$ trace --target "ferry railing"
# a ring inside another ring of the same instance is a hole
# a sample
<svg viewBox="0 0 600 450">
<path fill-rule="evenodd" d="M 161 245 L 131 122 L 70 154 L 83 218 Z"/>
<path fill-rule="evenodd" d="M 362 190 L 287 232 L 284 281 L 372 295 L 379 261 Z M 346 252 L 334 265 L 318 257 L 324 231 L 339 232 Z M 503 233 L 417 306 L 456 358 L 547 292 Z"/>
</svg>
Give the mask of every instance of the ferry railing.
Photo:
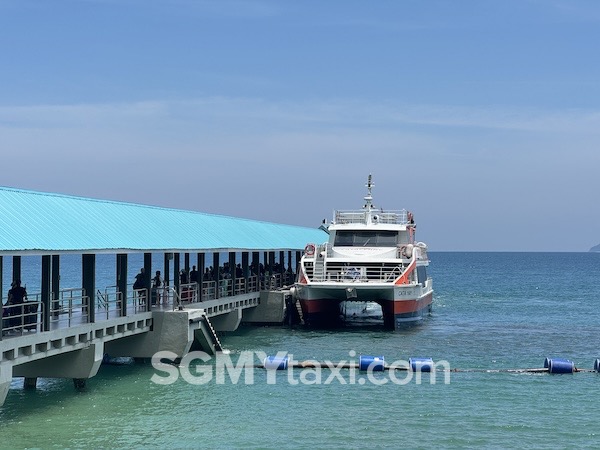
<svg viewBox="0 0 600 450">
<path fill-rule="evenodd" d="M 377 221 L 378 223 L 393 224 L 408 224 L 408 213 L 407 209 L 387 211 L 380 211 L 372 209 L 370 212 L 372 219 Z M 346 224 L 357 223 L 366 224 L 367 220 L 368 212 L 364 210 L 337 210 L 334 214 L 334 223 L 341 224 Z"/>
<path fill-rule="evenodd" d="M 1 334 L 0 341 L 3 336 L 18 335 L 23 335 L 24 331 L 31 332 L 43 331 L 43 310 L 44 306 L 40 299 L 41 294 L 28 295 L 28 300 L 18 304 L 8 305 L 4 305 L 2 308 Z M 29 297 L 32 297 L 36 300 L 29 300 Z"/>
<path fill-rule="evenodd" d="M 392 282 L 396 279 L 402 274 L 403 270 L 400 266 L 396 266 L 392 271 L 387 273 L 387 275 L 385 279 L 386 282 Z"/>
<path fill-rule="evenodd" d="M 391 283 L 402 274 L 406 267 L 401 265 L 389 266 L 384 265 L 378 266 L 363 266 L 359 265 L 353 266 L 347 266 L 340 264 L 329 264 L 324 275 L 324 281 L 345 282 L 351 281 L 372 282 L 386 282 Z M 322 281 L 313 278 L 312 281 Z"/>
<path fill-rule="evenodd" d="M 53 299 L 51 303 L 50 314 L 50 318 L 51 322 L 66 322 L 69 327 L 76 318 L 78 322 L 84 323 L 89 322 L 90 311 L 89 310 L 89 296 L 86 295 L 85 289 L 81 288 L 70 288 L 60 290 L 57 299 Z"/>
</svg>

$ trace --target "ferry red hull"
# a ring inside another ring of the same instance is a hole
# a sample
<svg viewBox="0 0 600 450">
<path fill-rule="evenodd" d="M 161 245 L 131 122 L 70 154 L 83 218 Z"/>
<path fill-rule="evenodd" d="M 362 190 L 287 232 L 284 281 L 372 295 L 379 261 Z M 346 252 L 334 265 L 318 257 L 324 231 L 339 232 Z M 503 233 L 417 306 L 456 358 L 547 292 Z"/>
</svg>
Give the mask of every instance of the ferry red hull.
<svg viewBox="0 0 600 450">
<path fill-rule="evenodd" d="M 405 325 L 413 324 L 422 320 L 423 316 L 431 312 L 432 304 L 432 294 L 431 292 L 417 299 L 385 300 L 375 300 L 382 308 L 384 327 L 395 329 L 400 328 Z M 305 323 L 309 326 L 336 326 L 341 323 L 339 307 L 340 301 L 329 298 L 325 299 L 299 299 L 302 310 Z"/>
</svg>

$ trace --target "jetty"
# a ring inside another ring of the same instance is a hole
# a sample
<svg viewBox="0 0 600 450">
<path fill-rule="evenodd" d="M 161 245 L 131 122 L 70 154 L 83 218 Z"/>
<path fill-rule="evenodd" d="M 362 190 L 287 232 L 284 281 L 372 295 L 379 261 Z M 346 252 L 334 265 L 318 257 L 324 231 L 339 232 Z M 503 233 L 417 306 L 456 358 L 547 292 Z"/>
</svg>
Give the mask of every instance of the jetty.
<svg viewBox="0 0 600 450">
<path fill-rule="evenodd" d="M 328 238 L 323 230 L 181 210 L 0 187 L 0 292 L 2 296 L 0 331 L 0 407 L 4 402 L 14 377 L 24 377 L 24 386 L 35 387 L 38 377 L 71 378 L 79 389 L 96 373 L 104 360 L 117 357 L 150 358 L 159 351 L 171 351 L 180 357 L 197 348 L 212 354 L 223 349 L 219 333 L 236 330 L 241 323 L 283 323 L 291 298 L 289 289 L 294 281 L 294 270 L 306 242 L 322 242 Z M 81 259 L 81 282 L 76 286 L 61 286 L 61 259 L 67 254 Z M 19 288 L 25 264 L 34 259 L 40 292 L 27 292 L 27 299 L 19 298 Z M 114 255 L 114 281 L 108 286 L 97 285 L 98 255 Z M 143 255 L 143 268 L 133 281 L 129 264 L 132 255 Z M 159 286 L 154 280 L 157 263 L 161 268 Z M 9 265 L 12 278 L 4 280 L 3 274 Z"/>
</svg>

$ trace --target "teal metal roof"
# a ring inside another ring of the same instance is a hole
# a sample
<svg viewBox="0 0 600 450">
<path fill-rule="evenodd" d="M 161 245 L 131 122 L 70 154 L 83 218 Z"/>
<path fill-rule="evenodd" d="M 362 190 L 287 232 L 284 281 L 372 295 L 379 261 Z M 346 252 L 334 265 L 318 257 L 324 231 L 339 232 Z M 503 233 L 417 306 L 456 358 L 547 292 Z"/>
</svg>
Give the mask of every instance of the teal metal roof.
<svg viewBox="0 0 600 450">
<path fill-rule="evenodd" d="M 320 229 L 278 224 L 253 220 L 189 211 L 31 191 L 0 186 L 0 254 L 57 254 L 66 252 L 117 253 L 163 251 L 169 252 L 186 251 L 238 251 L 301 250 L 308 242 L 321 243 L 327 241 L 327 234 Z"/>
</svg>

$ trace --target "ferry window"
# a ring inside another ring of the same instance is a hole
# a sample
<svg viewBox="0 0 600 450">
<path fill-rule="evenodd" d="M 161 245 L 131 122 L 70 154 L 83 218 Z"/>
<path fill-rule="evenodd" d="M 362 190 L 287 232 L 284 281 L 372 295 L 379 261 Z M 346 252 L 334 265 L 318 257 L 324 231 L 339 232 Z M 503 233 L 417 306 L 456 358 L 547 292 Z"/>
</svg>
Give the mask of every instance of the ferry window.
<svg viewBox="0 0 600 450">
<path fill-rule="evenodd" d="M 377 235 L 377 246 L 387 247 L 391 247 L 396 246 L 397 242 L 397 233 L 393 232 L 378 232 Z"/>
<path fill-rule="evenodd" d="M 335 238 L 335 240 L 334 245 L 339 246 L 353 246 L 353 233 L 343 232 L 337 232 Z"/>
<path fill-rule="evenodd" d="M 427 279 L 427 275 L 426 268 L 425 266 L 418 266 L 417 269 L 417 273 L 418 283 L 422 284 L 424 285 Z"/>
<path fill-rule="evenodd" d="M 358 231 L 346 232 L 342 231 L 336 233 L 334 245 L 339 246 L 352 246 L 359 247 L 363 246 L 376 247 L 393 247 L 397 245 L 397 233 L 393 231 L 380 231 L 376 232 L 366 231 Z"/>
</svg>

